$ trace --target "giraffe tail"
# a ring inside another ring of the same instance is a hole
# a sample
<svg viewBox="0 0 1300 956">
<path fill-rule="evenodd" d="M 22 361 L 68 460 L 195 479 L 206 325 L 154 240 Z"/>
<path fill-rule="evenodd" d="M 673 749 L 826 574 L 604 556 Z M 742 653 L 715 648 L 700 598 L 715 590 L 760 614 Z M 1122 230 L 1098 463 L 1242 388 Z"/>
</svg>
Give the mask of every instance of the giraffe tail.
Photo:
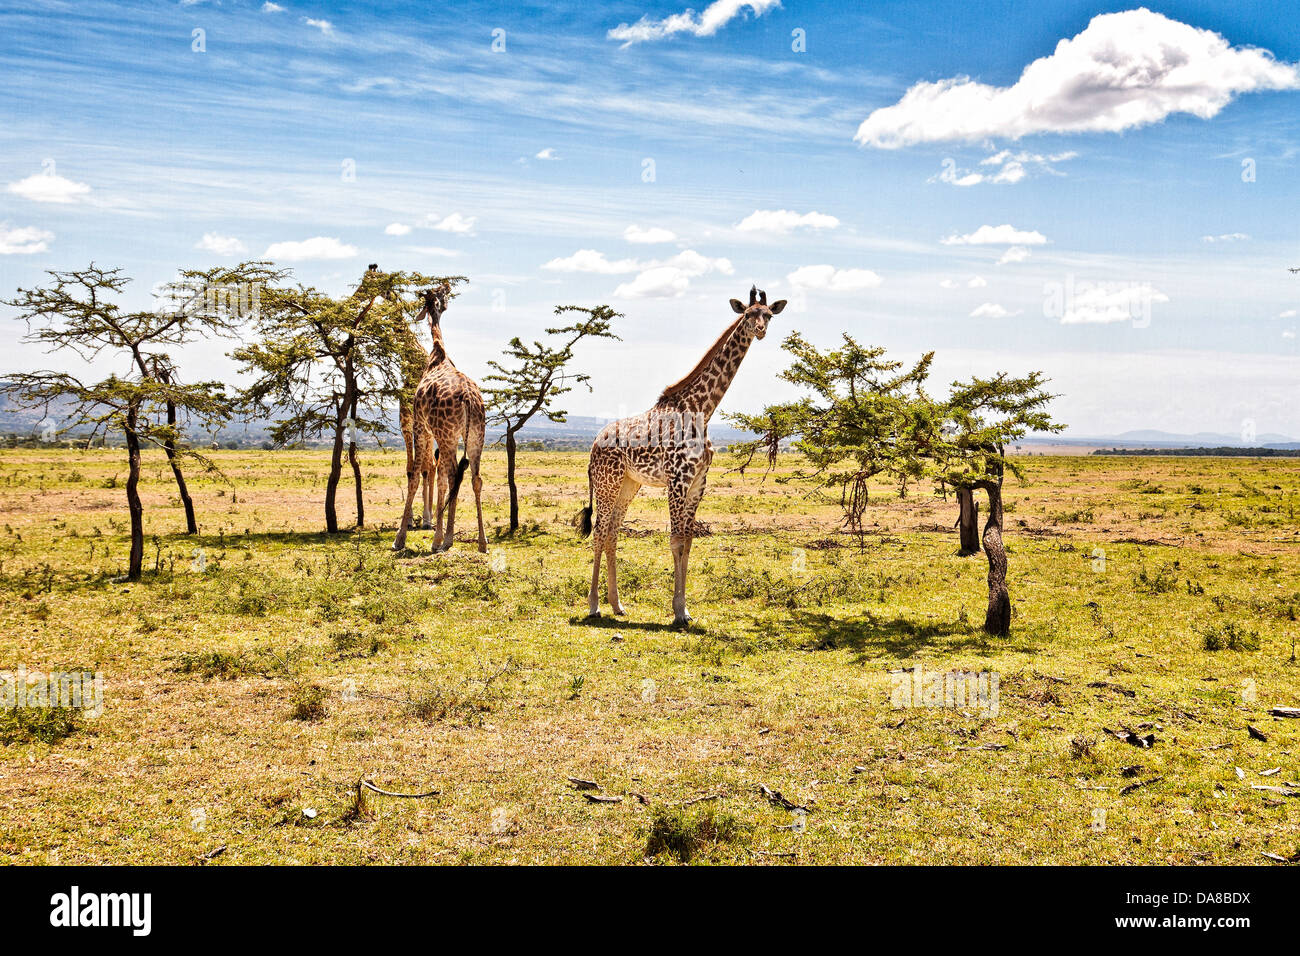
<svg viewBox="0 0 1300 956">
<path fill-rule="evenodd" d="M 592 530 L 593 506 L 593 490 L 591 478 L 591 467 L 589 463 L 588 475 L 589 481 L 589 498 L 587 506 L 580 510 L 573 520 L 574 527 L 579 530 L 580 537 L 585 538 L 591 534 Z"/>
<path fill-rule="evenodd" d="M 463 477 L 468 465 L 468 458 L 466 454 L 461 460 L 458 465 L 453 477 L 449 492 L 448 501 L 454 501 L 457 499 L 458 493 Z"/>
</svg>

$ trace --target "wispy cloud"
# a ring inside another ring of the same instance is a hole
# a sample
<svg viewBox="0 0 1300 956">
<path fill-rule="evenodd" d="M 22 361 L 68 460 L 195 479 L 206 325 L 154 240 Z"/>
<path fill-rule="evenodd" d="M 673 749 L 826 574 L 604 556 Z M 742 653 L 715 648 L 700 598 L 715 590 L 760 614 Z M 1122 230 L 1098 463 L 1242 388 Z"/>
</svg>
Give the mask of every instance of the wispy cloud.
<svg viewBox="0 0 1300 956">
<path fill-rule="evenodd" d="M 627 242 L 637 244 L 653 244 L 670 242 L 676 239 L 676 235 L 668 229 L 660 227 L 653 227 L 643 228 L 633 223 L 624 230 L 623 237 Z"/>
<path fill-rule="evenodd" d="M 1017 229 L 1009 224 L 996 226 L 983 225 L 972 233 L 960 235 L 952 235 L 940 240 L 943 245 L 1039 245 L 1047 243 L 1047 238 L 1038 231 Z"/>
<path fill-rule="evenodd" d="M 334 28 L 330 20 L 307 17 L 303 17 L 303 21 L 306 25 L 317 29 L 323 34 L 329 35 L 334 33 Z"/>
<path fill-rule="evenodd" d="M 1205 243 L 1216 243 L 1246 241 L 1250 239 L 1250 235 L 1238 232 L 1216 235 L 1206 235 L 1201 238 Z"/>
<path fill-rule="evenodd" d="M 660 40 L 679 34 L 686 34 L 698 37 L 712 36 L 720 29 L 747 9 L 757 18 L 766 12 L 780 6 L 779 0 L 716 0 L 700 14 L 691 9 L 659 19 L 654 19 L 644 16 L 634 24 L 623 23 L 607 32 L 608 39 L 622 42 L 624 48 L 637 43 Z"/>
<path fill-rule="evenodd" d="M 1019 311 L 1013 312 L 1008 310 L 1001 305 L 996 303 L 986 302 L 975 308 L 969 315 L 970 318 L 984 318 L 997 319 L 1010 317 L 1020 314 Z"/>
<path fill-rule="evenodd" d="M 737 231 L 776 234 L 785 234 L 797 229 L 805 228 L 818 230 L 838 228 L 840 220 L 833 216 L 815 211 L 801 214 L 790 210 L 779 210 L 757 210 L 742 220 L 735 227 Z"/>
<path fill-rule="evenodd" d="M 548 147 L 541 150 L 535 154 L 534 158 L 539 160 L 550 161 L 554 161 L 560 159 L 554 148 Z"/>
</svg>

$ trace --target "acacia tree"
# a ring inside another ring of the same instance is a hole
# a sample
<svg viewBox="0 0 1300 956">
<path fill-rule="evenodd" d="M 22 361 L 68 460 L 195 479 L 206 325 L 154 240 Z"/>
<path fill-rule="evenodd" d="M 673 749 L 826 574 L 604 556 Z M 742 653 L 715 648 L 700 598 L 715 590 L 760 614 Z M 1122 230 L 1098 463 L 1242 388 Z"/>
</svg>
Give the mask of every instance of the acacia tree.
<svg viewBox="0 0 1300 956">
<path fill-rule="evenodd" d="M 761 437 L 739 445 L 742 472 L 760 451 L 765 451 L 770 468 L 782 443 L 788 441 L 807 463 L 780 480 L 813 480 L 820 489 L 838 491 L 846 527 L 862 541 L 870 481 L 881 475 L 898 482 L 901 494 L 909 482 L 925 475 L 928 447 L 933 432 L 932 407 L 922 391 L 934 353 L 926 353 L 912 367 L 884 358 L 884 348 L 863 346 L 845 332 L 841 348 L 824 352 L 792 332 L 782 346 L 794 356 L 794 363 L 779 376 L 809 392 L 797 401 L 769 406 L 759 415 L 734 414 L 727 417 L 737 427 Z"/>
<path fill-rule="evenodd" d="M 406 372 L 413 360 L 410 325 L 423 303 L 417 292 L 442 282 L 453 284 L 465 281 L 464 276 L 439 277 L 413 272 L 384 272 L 371 267 L 351 296 L 339 300 L 306 285 L 273 284 L 261 291 L 257 341 L 240 347 L 230 353 L 254 379 L 241 394 L 241 407 L 249 413 L 281 414 L 271 431 L 273 444 L 280 446 L 331 435 L 332 449 L 325 499 L 326 528 L 330 534 L 340 531 L 335 503 L 345 448 L 354 479 L 358 527 L 364 527 L 364 498 L 357 446 L 359 434 L 381 435 L 390 428 L 383 409 L 386 403 L 399 398 L 407 387 Z"/>
<path fill-rule="evenodd" d="M 504 427 L 510 507 L 509 533 L 514 534 L 519 528 L 518 498 L 515 471 L 518 432 L 537 414 L 544 414 L 551 422 L 566 422 L 567 411 L 553 407 L 552 402 L 579 384 L 591 389 L 588 374 L 567 371 L 577 343 L 584 338 L 620 338 L 611 331 L 612 321 L 623 316 L 606 305 L 590 308 L 569 305 L 555 307 L 555 316 L 578 312 L 581 316 L 573 324 L 544 330 L 555 342 L 526 344 L 518 337 L 512 338 L 505 352 L 506 365 L 491 359 L 488 364 L 494 371 L 484 377 L 484 398 L 490 410 L 489 421 Z"/>
<path fill-rule="evenodd" d="M 1032 432 L 1060 432 L 1065 426 L 1053 421 L 1045 408 L 1055 396 L 1045 391 L 1046 379 L 1040 371 L 1019 378 L 1001 372 L 989 379 L 974 377 L 968 382 L 954 382 L 948 398 L 937 410 L 942 424 L 930 451 L 934 474 L 939 481 L 969 495 L 974 510 L 973 491 L 982 490 L 988 495 L 988 513 L 982 537 L 989 566 L 988 581 L 989 592 L 984 631 L 998 637 L 1010 632 L 1011 605 L 1006 581 L 1007 557 L 1002 535 L 1003 523 L 1002 485 L 1006 472 L 1023 479 L 1023 474 L 1005 452 L 1006 446 Z"/>
<path fill-rule="evenodd" d="M 0 388 L 21 407 L 50 409 L 57 405 L 64 416 L 63 432 L 90 427 L 92 440 L 98 432 L 119 431 L 125 438 L 128 460 L 126 491 L 131 528 L 127 579 L 139 580 L 143 568 L 143 506 L 138 492 L 142 446 L 149 442 L 166 450 L 186 508 L 188 532 L 198 531 L 179 459 L 187 455 L 214 469 L 206 458 L 179 445 L 178 416 L 185 415 L 207 426 L 227 420 L 232 407 L 221 382 L 177 383 L 172 362 L 165 350 L 198 337 L 232 330 L 231 319 L 223 313 L 202 308 L 160 308 L 150 311 L 124 311 L 116 301 L 130 280 L 117 269 L 103 269 L 92 264 L 85 269 L 63 272 L 49 271 L 50 282 L 38 289 L 18 289 L 16 297 L 4 303 L 16 309 L 29 328 L 23 341 L 44 346 L 51 353 L 70 351 L 87 364 L 109 355 L 125 361 L 126 369 L 98 382 L 86 382 L 69 372 L 41 371 L 10 375 Z M 153 421 L 152 415 L 166 413 L 166 423 Z"/>
<path fill-rule="evenodd" d="M 783 441 L 803 456 L 809 467 L 797 467 L 785 480 L 814 479 L 822 489 L 838 488 L 846 527 L 862 539 L 869 480 L 881 476 L 897 481 L 902 492 L 908 482 L 926 478 L 970 496 L 979 489 L 989 496 L 989 513 L 982 540 L 989 563 L 989 599 L 984 629 L 992 635 L 1006 635 L 1010 625 L 1010 600 L 1006 582 L 1007 558 L 1002 539 L 1002 483 L 1005 472 L 1021 475 L 1004 448 L 1029 432 L 1059 431 L 1064 427 L 1052 421 L 1044 406 L 1054 397 L 1043 390 L 1046 380 L 1038 371 L 1017 379 L 1002 372 L 992 378 L 954 384 L 946 401 L 934 401 L 925 390 L 933 353 L 927 353 L 911 367 L 884 358 L 884 349 L 861 346 L 845 333 L 843 348 L 823 353 L 794 333 L 783 344 L 796 360 L 781 376 L 809 392 L 797 401 L 770 406 L 758 415 L 730 415 L 731 422 L 759 437 L 740 446 L 742 471 L 760 450 L 766 450 L 770 468 Z"/>
</svg>

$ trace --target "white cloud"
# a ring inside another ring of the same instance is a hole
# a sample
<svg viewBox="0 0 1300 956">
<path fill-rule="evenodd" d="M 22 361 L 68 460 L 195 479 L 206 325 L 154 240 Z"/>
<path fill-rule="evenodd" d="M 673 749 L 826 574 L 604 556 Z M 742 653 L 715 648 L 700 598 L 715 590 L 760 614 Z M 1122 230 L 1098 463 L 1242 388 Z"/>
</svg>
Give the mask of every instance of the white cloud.
<svg viewBox="0 0 1300 956">
<path fill-rule="evenodd" d="M 1010 312 L 999 304 L 993 303 L 984 303 L 973 310 L 970 314 L 970 318 L 992 318 L 996 319 L 1009 317 L 1020 314 L 1019 311 L 1015 312 Z"/>
<path fill-rule="evenodd" d="M 1005 250 L 996 264 L 1000 266 L 1005 264 L 1021 262 L 1031 257 L 1030 250 L 1023 246 L 1011 246 Z"/>
<path fill-rule="evenodd" d="M 403 236 L 409 234 L 412 230 L 411 226 L 398 222 L 393 222 L 385 227 L 385 234 L 392 236 Z"/>
<path fill-rule="evenodd" d="M 333 30 L 333 26 L 330 21 L 323 19 L 316 19 L 304 16 L 303 21 L 306 25 L 320 30 L 322 34 L 332 34 Z"/>
<path fill-rule="evenodd" d="M 615 261 L 609 261 L 603 253 L 593 249 L 580 249 L 570 256 L 562 258 L 555 258 L 543 264 L 541 268 L 549 271 L 609 274 L 624 274 L 637 271 L 640 266 L 635 259 L 626 259 Z"/>
<path fill-rule="evenodd" d="M 1244 241 L 1250 239 L 1249 234 L 1239 233 L 1227 233 L 1229 234 L 1211 235 L 1202 236 L 1202 240 L 1207 243 Z"/>
<path fill-rule="evenodd" d="M 73 181 L 59 175 L 40 173 L 7 185 L 8 191 L 31 201 L 66 204 L 75 202 L 89 193 L 91 189 L 87 184 Z"/>
<path fill-rule="evenodd" d="M 952 289 L 957 287 L 957 283 L 955 280 L 948 278 L 939 280 L 938 284 L 941 288 L 948 289 Z"/>
<path fill-rule="evenodd" d="M 956 161 L 950 158 L 944 160 L 940 172 L 928 182 L 941 182 L 960 187 L 971 187 L 982 183 L 999 184 L 1014 184 L 1026 179 L 1031 169 L 1036 172 L 1062 175 L 1054 165 L 1077 157 L 1077 152 L 1071 151 L 1048 155 L 1019 151 L 1002 150 L 979 161 L 980 167 L 997 167 L 987 172 L 974 171 L 958 167 Z"/>
<path fill-rule="evenodd" d="M 1279 318 L 1293 318 L 1297 316 L 1297 309 L 1289 309 L 1279 313 Z"/>
<path fill-rule="evenodd" d="M 1281 334 L 1283 339 L 1296 339 L 1296 332 L 1293 330 L 1284 330 Z"/>
<path fill-rule="evenodd" d="M 246 252 L 246 245 L 237 237 L 225 236 L 210 232 L 204 234 L 195 247 L 222 256 L 233 256 Z"/>
<path fill-rule="evenodd" d="M 558 160 L 559 158 L 556 154 L 554 148 L 547 147 L 535 154 L 534 158 L 540 160 Z"/>
<path fill-rule="evenodd" d="M 616 287 L 614 296 L 624 298 L 663 298 L 681 296 L 689 287 L 691 279 L 713 272 L 729 275 L 735 273 L 732 264 L 727 258 L 710 258 L 692 250 L 685 250 L 666 260 L 654 260 L 637 264 L 638 273 L 633 279 Z"/>
<path fill-rule="evenodd" d="M 261 7 L 261 11 L 264 13 L 273 13 L 282 12 L 285 8 L 279 4 L 266 0 Z"/>
<path fill-rule="evenodd" d="M 356 247 L 340 242 L 338 238 L 324 237 L 314 237 L 300 241 L 288 241 L 276 243 L 269 246 L 263 255 L 266 259 L 295 261 L 325 259 L 326 260 L 350 258 L 358 254 Z"/>
<path fill-rule="evenodd" d="M 643 228 L 633 223 L 624 230 L 623 236 L 626 242 L 640 244 L 652 244 L 668 242 L 675 240 L 677 236 L 669 230 L 661 227 L 653 227 Z"/>
<path fill-rule="evenodd" d="M 691 9 L 657 20 L 644 16 L 635 24 L 623 23 L 607 32 L 607 38 L 622 42 L 624 48 L 636 43 L 659 40 L 681 33 L 686 33 L 698 37 L 712 36 L 722 27 L 747 8 L 757 17 L 769 10 L 780 6 L 779 0 L 716 0 L 700 14 Z"/>
<path fill-rule="evenodd" d="M 884 281 L 878 274 L 871 270 L 855 268 L 845 269 L 836 269 L 830 265 L 823 264 L 803 266 L 788 274 L 787 279 L 793 286 L 805 289 L 816 289 L 832 291 L 855 291 L 878 287 Z"/>
<path fill-rule="evenodd" d="M 1078 36 L 1059 41 L 1053 53 L 1030 63 L 1011 87 L 995 87 L 962 76 L 916 83 L 896 104 L 873 111 L 859 127 L 854 141 L 878 148 L 896 148 L 924 142 L 1010 138 L 1045 132 L 1117 132 L 1158 122 L 1173 113 L 1188 113 L 1203 119 L 1214 117 L 1239 93 L 1300 88 L 1298 65 L 1279 62 L 1267 50 L 1232 46 L 1220 34 L 1199 29 L 1142 8 L 1096 16 Z"/>
<path fill-rule="evenodd" d="M 1145 317 L 1149 320 L 1151 304 L 1170 302 L 1168 295 L 1146 283 L 1124 282 L 1075 282 L 1064 299 L 1060 322 L 1064 324 L 1108 324 L 1133 321 Z"/>
<path fill-rule="evenodd" d="M 664 298 L 677 297 L 685 293 L 689 287 L 690 279 L 681 270 L 668 266 L 662 266 L 643 271 L 630 281 L 619 285 L 614 292 L 614 296 L 622 298 Z"/>
<path fill-rule="evenodd" d="M 0 255 L 22 255 L 39 253 L 47 251 L 49 242 L 55 238 L 54 233 L 35 227 L 26 227 L 10 228 L 5 224 L 0 224 Z"/>
<path fill-rule="evenodd" d="M 988 285 L 987 281 L 981 276 L 976 275 L 970 278 L 967 283 L 967 288 L 978 288 L 985 287 Z"/>
<path fill-rule="evenodd" d="M 789 210 L 758 210 L 743 219 L 736 227 L 739 232 L 787 233 L 797 228 L 832 229 L 839 227 L 840 222 L 836 217 L 814 211 L 802 214 Z"/>
<path fill-rule="evenodd" d="M 435 216 L 429 217 L 428 223 L 429 227 L 439 231 L 449 232 L 457 234 L 472 234 L 477 221 L 476 217 L 463 216 L 459 213 L 454 212 L 440 219 Z"/>
<path fill-rule="evenodd" d="M 972 233 L 961 235 L 953 235 L 939 240 L 946 245 L 1041 245 L 1047 242 L 1046 237 L 1036 231 L 1019 230 L 1007 224 L 997 226 L 983 225 Z"/>
</svg>

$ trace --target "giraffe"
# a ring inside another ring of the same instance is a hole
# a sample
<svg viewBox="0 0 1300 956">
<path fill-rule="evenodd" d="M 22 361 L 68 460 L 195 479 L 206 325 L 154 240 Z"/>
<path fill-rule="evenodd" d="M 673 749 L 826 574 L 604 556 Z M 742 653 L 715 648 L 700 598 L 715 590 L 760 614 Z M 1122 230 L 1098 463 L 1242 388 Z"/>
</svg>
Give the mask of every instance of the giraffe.
<svg viewBox="0 0 1300 956">
<path fill-rule="evenodd" d="M 583 537 L 592 534 L 594 555 L 588 617 L 600 617 L 599 586 L 602 554 L 607 560 L 607 597 L 614 615 L 626 613 L 617 592 L 616 548 L 618 534 L 627 508 L 642 486 L 667 487 L 670 521 L 670 545 L 674 563 L 673 625 L 682 626 L 690 621 L 685 599 L 685 584 L 692 540 L 703 531 L 695 518 L 714 451 L 705 431 L 752 342 L 765 336 L 770 318 L 785 309 L 786 300 L 767 305 L 766 293 L 751 287 L 748 307 L 736 298 L 729 301 L 733 311 L 739 314 L 687 376 L 665 389 L 653 408 L 640 415 L 609 423 L 598 435 L 592 447 L 589 465 L 589 502 L 575 520 Z"/>
<path fill-rule="evenodd" d="M 403 324 L 397 333 L 405 343 L 405 360 L 403 364 L 404 390 L 399 402 L 399 420 L 406 451 L 408 474 L 414 467 L 414 427 L 415 419 L 412 406 L 415 392 L 428 364 L 429 353 L 409 326 Z M 423 480 L 423 512 L 421 525 L 425 530 L 433 527 L 433 507 L 434 486 L 432 480 L 433 462 L 420 462 L 418 470 Z M 430 440 L 425 447 L 432 445 Z"/>
<path fill-rule="evenodd" d="M 437 471 L 436 518 L 433 552 L 449 550 L 454 542 L 454 517 L 459 486 L 468 465 L 470 469 L 477 510 L 479 551 L 486 553 L 487 547 L 482 514 L 480 464 L 485 432 L 485 409 L 478 385 L 456 367 L 447 354 L 440 325 L 451 291 L 450 283 L 444 282 L 424 293 L 424 305 L 419 316 L 428 318 L 433 339 L 429 357 L 412 401 L 412 452 L 408 462 L 408 486 L 405 507 L 393 549 L 403 551 L 412 515 L 413 502 L 423 473 L 428 487 L 428 470 L 431 464 Z M 466 454 L 456 466 L 456 450 L 463 437 Z M 443 525 L 444 508 L 447 518 L 445 532 Z"/>
</svg>

